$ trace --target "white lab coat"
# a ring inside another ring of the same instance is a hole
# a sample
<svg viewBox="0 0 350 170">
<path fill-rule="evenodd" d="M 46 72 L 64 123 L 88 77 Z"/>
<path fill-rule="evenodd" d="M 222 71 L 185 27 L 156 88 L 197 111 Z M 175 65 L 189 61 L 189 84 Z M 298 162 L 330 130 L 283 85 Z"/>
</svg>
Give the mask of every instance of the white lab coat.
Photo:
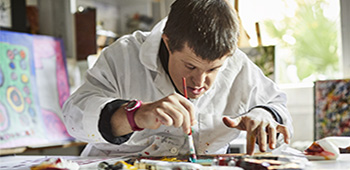
<svg viewBox="0 0 350 170">
<path fill-rule="evenodd" d="M 169 77 L 164 70 L 158 57 L 158 53 L 162 31 L 165 25 L 166 18 L 154 27 L 151 32 L 144 32 L 136 31 L 131 35 L 123 36 L 104 50 L 93 68 L 87 71 L 87 76 L 85 82 L 67 101 L 64 106 L 64 119 L 68 132 L 76 138 L 89 143 L 81 155 L 87 156 L 116 155 L 137 155 L 170 156 L 189 153 L 187 137 L 181 128 L 162 126 L 156 130 L 146 129 L 142 131 L 134 132 L 130 139 L 121 145 L 110 144 L 99 134 L 98 125 L 100 113 L 106 104 L 116 99 L 138 99 L 146 102 L 155 101 L 175 92 L 174 88 Z M 265 77 L 260 69 L 248 59 L 242 51 L 236 50 L 235 54 L 227 59 L 221 68 L 213 85 L 206 93 L 199 98 L 191 101 L 195 107 L 198 124 L 193 127 L 193 136 L 197 154 L 216 154 L 225 153 L 231 141 L 239 135 L 239 130 L 226 127 L 222 121 L 222 116 L 233 116 L 244 112 L 256 105 L 268 105 L 278 111 L 284 122 L 289 128 L 292 134 L 291 118 L 286 108 L 286 97 L 271 80 Z"/>
</svg>

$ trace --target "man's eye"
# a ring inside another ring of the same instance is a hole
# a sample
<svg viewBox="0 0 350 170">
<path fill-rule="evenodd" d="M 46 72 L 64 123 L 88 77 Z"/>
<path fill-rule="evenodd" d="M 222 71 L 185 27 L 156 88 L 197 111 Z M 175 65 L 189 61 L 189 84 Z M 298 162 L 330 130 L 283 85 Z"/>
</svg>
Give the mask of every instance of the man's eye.
<svg viewBox="0 0 350 170">
<path fill-rule="evenodd" d="M 195 66 L 191 65 L 186 65 L 187 68 L 191 70 L 195 69 Z"/>
<path fill-rule="evenodd" d="M 214 68 L 209 70 L 211 72 L 213 72 L 218 70 L 218 68 Z"/>
</svg>

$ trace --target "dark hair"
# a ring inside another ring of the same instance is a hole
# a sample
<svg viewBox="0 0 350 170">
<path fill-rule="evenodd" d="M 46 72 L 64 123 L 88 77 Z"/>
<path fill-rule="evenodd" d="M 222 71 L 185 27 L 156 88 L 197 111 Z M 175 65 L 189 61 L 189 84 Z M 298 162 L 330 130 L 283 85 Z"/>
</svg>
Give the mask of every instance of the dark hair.
<svg viewBox="0 0 350 170">
<path fill-rule="evenodd" d="M 169 50 L 172 52 L 181 51 L 186 43 L 194 52 L 197 55 L 206 60 L 212 61 L 230 53 L 233 54 L 237 46 L 238 34 L 239 33 L 238 20 L 235 11 L 232 7 L 226 0 L 176 0 L 171 6 L 171 8 L 166 25 L 163 31 L 168 38 Z"/>
</svg>

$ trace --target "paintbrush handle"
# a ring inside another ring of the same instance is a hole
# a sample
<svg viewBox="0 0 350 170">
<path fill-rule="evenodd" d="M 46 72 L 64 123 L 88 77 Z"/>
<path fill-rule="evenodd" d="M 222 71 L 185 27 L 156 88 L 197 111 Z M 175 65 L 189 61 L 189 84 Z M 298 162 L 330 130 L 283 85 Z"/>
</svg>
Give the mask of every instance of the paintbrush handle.
<svg viewBox="0 0 350 170">
<path fill-rule="evenodd" d="M 192 134 L 189 134 L 188 136 L 189 146 L 190 152 L 190 156 L 191 160 L 189 161 L 194 162 L 195 162 L 197 158 L 196 155 L 194 143 Z"/>
<path fill-rule="evenodd" d="M 189 146 L 190 152 L 190 162 L 195 162 L 197 158 L 196 155 L 194 143 L 192 133 L 192 127 L 191 130 L 189 134 L 188 135 Z M 187 88 L 186 79 L 184 76 L 182 79 L 183 87 L 183 89 L 184 97 L 188 99 L 187 92 Z"/>
</svg>

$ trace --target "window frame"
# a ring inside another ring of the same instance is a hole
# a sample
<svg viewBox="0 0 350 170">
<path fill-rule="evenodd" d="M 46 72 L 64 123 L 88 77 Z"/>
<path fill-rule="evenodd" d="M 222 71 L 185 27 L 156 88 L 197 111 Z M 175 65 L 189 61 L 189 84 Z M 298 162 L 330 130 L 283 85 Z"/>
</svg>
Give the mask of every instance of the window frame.
<svg viewBox="0 0 350 170">
<path fill-rule="evenodd" d="M 342 64 L 341 66 L 343 74 L 343 78 L 350 78 L 350 16 L 350 1 L 348 0 L 340 0 L 340 8 L 341 26 L 341 30 L 342 50 Z"/>
</svg>

